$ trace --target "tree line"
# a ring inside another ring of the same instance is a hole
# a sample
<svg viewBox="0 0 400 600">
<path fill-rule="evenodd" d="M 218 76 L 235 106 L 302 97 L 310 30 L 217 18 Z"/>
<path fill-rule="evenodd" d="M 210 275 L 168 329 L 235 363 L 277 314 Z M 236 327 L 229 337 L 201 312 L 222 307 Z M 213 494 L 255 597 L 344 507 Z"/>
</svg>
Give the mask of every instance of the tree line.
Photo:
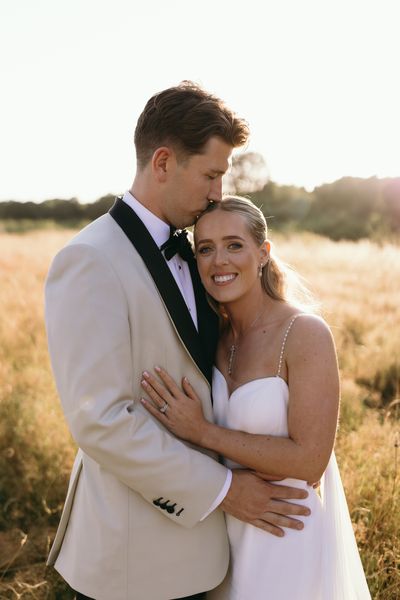
<svg viewBox="0 0 400 600">
<path fill-rule="evenodd" d="M 400 232 L 400 178 L 368 178 L 344 177 L 334 182 L 316 187 L 312 192 L 296 186 L 279 185 L 269 179 L 266 165 L 263 158 L 257 153 L 246 153 L 235 158 L 226 182 L 226 191 L 247 196 L 261 209 L 267 218 L 269 226 L 275 231 L 290 230 L 306 230 L 330 237 L 335 240 L 345 239 L 356 240 L 362 238 L 386 239 L 396 237 Z M 75 199 L 53 199 L 39 203 L 10 201 L 0 202 L 0 219 L 4 221 L 10 220 L 53 221 L 61 225 L 76 225 L 91 221 L 108 211 L 116 198 L 112 195 L 107 195 L 92 203 L 84 204 Z"/>
<path fill-rule="evenodd" d="M 380 179 L 374 177 L 366 179 L 350 177 L 344 177 L 332 183 L 319 186 L 311 192 L 291 186 L 281 186 L 269 181 L 262 190 L 252 193 L 250 196 L 254 203 L 261 207 L 269 222 L 270 226 L 278 230 L 285 229 L 304 230 L 314 232 L 338 240 L 342 239 L 357 240 L 361 238 L 371 238 L 376 239 L 395 238 L 400 232 L 400 177 Z"/>
</svg>

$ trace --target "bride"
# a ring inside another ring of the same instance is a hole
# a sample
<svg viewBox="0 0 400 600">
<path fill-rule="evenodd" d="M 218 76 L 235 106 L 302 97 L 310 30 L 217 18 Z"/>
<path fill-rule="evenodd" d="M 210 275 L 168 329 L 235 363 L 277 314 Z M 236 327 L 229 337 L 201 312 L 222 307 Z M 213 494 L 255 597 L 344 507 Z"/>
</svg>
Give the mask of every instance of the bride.
<svg viewBox="0 0 400 600">
<path fill-rule="evenodd" d="M 329 328 L 320 317 L 300 309 L 290 298 L 284 269 L 272 254 L 265 219 L 261 211 L 245 198 L 229 196 L 208 208 L 197 221 L 194 236 L 199 273 L 213 305 L 220 315 L 221 329 L 213 377 L 214 424 L 205 420 L 196 392 L 185 377 L 181 389 L 163 369 L 156 367 L 157 377 L 146 373 L 144 387 L 154 403 L 142 399 L 144 406 L 167 428 L 182 439 L 219 453 L 229 468 L 245 467 L 268 476 L 277 483 L 306 488 L 310 496 L 304 501 L 312 511 L 305 521 L 301 532 L 276 527 L 272 535 L 226 514 L 231 553 L 230 569 L 223 583 L 206 597 L 214 600 L 362 600 L 370 598 L 355 540 L 333 449 L 338 417 L 339 381 L 335 348 Z M 319 480 L 322 484 L 319 492 L 306 482 Z"/>
</svg>

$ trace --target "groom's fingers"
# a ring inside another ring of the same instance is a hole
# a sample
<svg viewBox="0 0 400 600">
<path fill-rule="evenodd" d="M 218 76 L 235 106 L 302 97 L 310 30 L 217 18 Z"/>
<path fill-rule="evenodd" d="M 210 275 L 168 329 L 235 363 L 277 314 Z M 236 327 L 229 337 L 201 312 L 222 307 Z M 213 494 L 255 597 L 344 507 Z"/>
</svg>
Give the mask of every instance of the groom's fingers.
<svg viewBox="0 0 400 600">
<path fill-rule="evenodd" d="M 285 476 L 281 476 L 273 475 L 267 473 L 263 473 L 258 471 L 254 471 L 254 474 L 258 476 L 260 478 L 266 481 L 275 482 L 285 479 Z"/>
<path fill-rule="evenodd" d="M 270 526 L 281 528 L 288 528 L 292 529 L 301 530 L 304 528 L 304 523 L 298 519 L 294 519 L 284 515 L 272 512 L 266 512 L 262 517 L 262 521 L 266 522 Z"/>
<path fill-rule="evenodd" d="M 283 515 L 310 516 L 310 509 L 306 506 L 298 504 L 291 502 L 286 502 L 282 500 L 277 500 L 271 499 L 268 503 L 268 509 L 269 511 Z"/>
<path fill-rule="evenodd" d="M 260 519 L 254 520 L 251 524 L 258 528 L 270 533 L 275 536 L 279 537 L 283 537 L 284 535 L 284 531 L 280 528 Z"/>
<path fill-rule="evenodd" d="M 307 498 L 309 494 L 304 488 L 299 488 L 286 486 L 278 484 L 276 485 L 269 483 L 265 482 L 265 485 L 269 487 L 270 491 L 271 497 L 278 499 L 286 499 L 290 500 L 303 499 Z"/>
<path fill-rule="evenodd" d="M 295 502 L 303 500 L 308 496 L 307 491 L 301 488 L 295 488 L 268 483 L 260 478 L 250 471 L 245 469 L 233 469 L 232 474 L 232 482 L 227 494 L 220 506 L 224 511 L 240 520 L 251 524 L 280 537 L 284 534 L 283 528 L 298 530 L 299 534 L 304 525 L 297 517 L 305 517 L 310 514 L 309 508 L 303 504 Z"/>
</svg>

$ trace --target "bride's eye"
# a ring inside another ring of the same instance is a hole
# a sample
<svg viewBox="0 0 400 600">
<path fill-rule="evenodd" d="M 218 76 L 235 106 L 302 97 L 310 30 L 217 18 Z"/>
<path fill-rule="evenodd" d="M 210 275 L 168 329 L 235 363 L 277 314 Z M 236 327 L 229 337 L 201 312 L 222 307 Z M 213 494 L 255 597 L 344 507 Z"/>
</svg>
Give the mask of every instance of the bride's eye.
<svg viewBox="0 0 400 600">
<path fill-rule="evenodd" d="M 197 248 L 197 253 L 201 255 L 205 255 L 209 253 L 211 251 L 211 247 L 209 246 L 203 246 L 198 249 Z"/>
<path fill-rule="evenodd" d="M 227 247 L 231 250 L 238 250 L 242 248 L 244 246 L 239 242 L 233 242 Z"/>
</svg>

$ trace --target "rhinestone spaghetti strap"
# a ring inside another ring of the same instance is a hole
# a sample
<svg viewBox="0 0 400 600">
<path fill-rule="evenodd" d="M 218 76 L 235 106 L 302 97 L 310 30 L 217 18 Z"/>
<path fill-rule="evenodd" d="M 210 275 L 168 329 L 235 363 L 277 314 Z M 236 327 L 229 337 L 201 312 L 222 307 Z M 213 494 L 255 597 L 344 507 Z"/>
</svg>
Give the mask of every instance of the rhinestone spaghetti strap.
<svg viewBox="0 0 400 600">
<path fill-rule="evenodd" d="M 283 340 L 279 359 L 279 363 L 278 367 L 277 376 L 280 376 L 281 369 L 282 365 L 284 352 L 287 338 L 291 328 L 294 322 L 297 318 L 303 314 L 304 313 L 299 313 L 292 318 L 285 332 Z"/>
</svg>

